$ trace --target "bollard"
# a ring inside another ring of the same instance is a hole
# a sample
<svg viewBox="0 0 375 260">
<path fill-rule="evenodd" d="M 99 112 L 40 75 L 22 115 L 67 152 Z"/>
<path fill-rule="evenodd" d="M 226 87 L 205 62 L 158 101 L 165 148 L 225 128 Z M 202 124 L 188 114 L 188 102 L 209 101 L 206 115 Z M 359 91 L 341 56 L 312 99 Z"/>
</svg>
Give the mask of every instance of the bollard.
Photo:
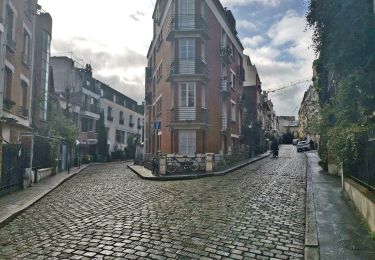
<svg viewBox="0 0 375 260">
<path fill-rule="evenodd" d="M 213 153 L 206 153 L 206 172 L 211 173 L 214 171 L 214 163 L 215 157 L 214 159 L 215 154 Z"/>
</svg>

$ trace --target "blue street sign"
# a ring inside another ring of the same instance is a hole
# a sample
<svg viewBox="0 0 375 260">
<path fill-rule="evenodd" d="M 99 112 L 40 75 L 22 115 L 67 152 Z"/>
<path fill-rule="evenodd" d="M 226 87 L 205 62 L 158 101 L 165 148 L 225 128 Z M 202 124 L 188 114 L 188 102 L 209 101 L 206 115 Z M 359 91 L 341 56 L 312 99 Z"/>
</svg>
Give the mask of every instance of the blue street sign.
<svg viewBox="0 0 375 260">
<path fill-rule="evenodd" d="M 153 124 L 153 129 L 157 129 L 160 130 L 161 128 L 161 121 L 154 121 Z"/>
</svg>

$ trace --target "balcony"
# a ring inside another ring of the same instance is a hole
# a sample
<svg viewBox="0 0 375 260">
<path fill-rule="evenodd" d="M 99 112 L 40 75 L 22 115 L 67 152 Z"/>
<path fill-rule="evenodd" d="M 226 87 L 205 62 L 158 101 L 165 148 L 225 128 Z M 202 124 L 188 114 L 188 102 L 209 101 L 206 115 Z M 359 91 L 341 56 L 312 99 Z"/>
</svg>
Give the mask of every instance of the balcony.
<svg viewBox="0 0 375 260">
<path fill-rule="evenodd" d="M 245 71 L 243 67 L 242 66 L 238 66 L 237 68 L 237 72 L 239 76 L 240 81 L 243 81 L 241 82 L 245 81 Z"/>
<path fill-rule="evenodd" d="M 113 122 L 113 116 L 111 115 L 107 115 L 107 121 L 109 121 Z"/>
<path fill-rule="evenodd" d="M 220 56 L 223 62 L 227 63 L 225 64 L 230 64 L 233 60 L 233 52 L 231 47 L 227 45 L 222 45 L 220 49 Z"/>
<path fill-rule="evenodd" d="M 90 132 L 80 132 L 79 135 L 79 140 L 81 144 L 91 145 L 96 144 L 97 144 L 98 140 L 97 135 L 98 134 L 92 131 L 88 131 Z"/>
<path fill-rule="evenodd" d="M 167 80 L 170 81 L 174 79 L 172 78 L 179 77 L 194 78 L 203 79 L 207 80 L 209 71 L 207 63 L 204 60 L 200 59 L 191 60 L 173 59 L 170 64 L 168 73 L 168 77 Z"/>
<path fill-rule="evenodd" d="M 3 99 L 3 109 L 6 111 L 11 112 L 11 111 L 13 107 L 16 103 L 8 98 L 4 98 L 6 99 Z"/>
<path fill-rule="evenodd" d="M 220 92 L 223 96 L 227 96 L 230 95 L 230 90 L 229 83 L 226 77 L 222 77 L 220 80 Z"/>
<path fill-rule="evenodd" d="M 147 91 L 145 94 L 145 102 L 147 106 L 153 105 L 152 104 L 152 93 L 151 91 Z"/>
<path fill-rule="evenodd" d="M 196 15 L 172 15 L 169 21 L 169 31 L 167 36 L 167 40 L 170 41 L 177 37 L 200 37 L 207 40 L 209 37 L 209 31 L 207 21 L 202 16 Z"/>
<path fill-rule="evenodd" d="M 28 118 L 29 116 L 29 111 L 28 109 L 21 106 L 19 106 L 19 116 L 20 116 L 24 118 Z"/>
<path fill-rule="evenodd" d="M 169 122 L 170 126 L 175 128 L 176 129 L 182 129 L 188 127 L 194 127 L 199 129 L 206 128 L 208 127 L 209 123 L 209 114 L 207 109 L 206 108 L 196 107 L 178 107 L 176 108 L 172 108 L 170 112 L 169 113 Z"/>
<path fill-rule="evenodd" d="M 124 125 L 125 120 L 122 118 L 119 119 L 119 124 L 122 125 Z"/>
<path fill-rule="evenodd" d="M 225 132 L 225 131 L 229 130 L 229 126 L 231 122 L 230 121 L 228 118 L 229 117 L 222 116 L 221 119 L 222 124 L 221 131 L 221 132 Z"/>
</svg>

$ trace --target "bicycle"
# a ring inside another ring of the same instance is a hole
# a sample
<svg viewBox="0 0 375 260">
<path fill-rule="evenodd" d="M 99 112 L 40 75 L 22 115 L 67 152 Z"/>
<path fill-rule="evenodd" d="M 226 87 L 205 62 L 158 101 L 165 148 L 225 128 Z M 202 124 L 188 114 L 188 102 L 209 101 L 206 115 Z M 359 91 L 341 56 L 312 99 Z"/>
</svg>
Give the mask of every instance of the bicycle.
<svg viewBox="0 0 375 260">
<path fill-rule="evenodd" d="M 199 162 L 194 158 L 190 158 L 187 156 L 182 156 L 183 160 L 179 160 L 176 156 L 177 155 L 173 155 L 173 157 L 169 157 L 168 159 L 169 159 L 167 166 L 167 171 L 170 173 L 175 173 L 179 167 L 182 167 L 185 173 L 186 172 L 195 172 L 199 170 L 200 166 Z"/>
</svg>

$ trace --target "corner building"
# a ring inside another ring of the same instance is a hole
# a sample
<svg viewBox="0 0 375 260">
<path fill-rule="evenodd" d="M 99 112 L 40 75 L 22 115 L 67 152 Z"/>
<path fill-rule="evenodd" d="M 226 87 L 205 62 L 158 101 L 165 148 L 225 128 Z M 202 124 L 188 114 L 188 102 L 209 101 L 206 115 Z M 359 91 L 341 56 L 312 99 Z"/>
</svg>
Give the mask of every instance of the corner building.
<svg viewBox="0 0 375 260">
<path fill-rule="evenodd" d="M 145 96 L 146 103 L 145 118 L 145 138 L 146 153 L 155 153 L 159 151 L 166 153 L 176 153 L 186 155 L 190 155 L 203 153 L 230 154 L 239 148 L 239 139 L 241 135 L 242 105 L 241 95 L 244 78 L 243 60 L 242 56 L 243 47 L 237 36 L 236 22 L 231 12 L 222 6 L 219 0 L 157 0 L 153 16 L 154 33 L 147 57 Z"/>
</svg>

